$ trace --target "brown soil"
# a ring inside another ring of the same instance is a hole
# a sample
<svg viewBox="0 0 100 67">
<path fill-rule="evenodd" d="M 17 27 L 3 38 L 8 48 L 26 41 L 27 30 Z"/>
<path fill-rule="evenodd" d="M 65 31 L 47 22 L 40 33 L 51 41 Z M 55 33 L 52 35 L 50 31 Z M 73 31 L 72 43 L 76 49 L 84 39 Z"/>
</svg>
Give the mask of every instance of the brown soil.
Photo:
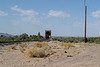
<svg viewBox="0 0 100 67">
<path fill-rule="evenodd" d="M 48 43 L 52 48 L 53 54 L 47 57 L 39 58 L 29 58 L 25 57 L 23 53 L 21 53 L 18 46 L 17 46 L 16 50 L 13 50 L 8 52 L 7 50 L 10 45 L 4 46 L 0 46 L 0 67 L 100 67 L 100 45 L 91 44 L 87 44 L 81 43 L 75 44 L 74 43 L 75 47 L 71 47 L 70 49 L 66 49 L 63 47 L 59 48 L 61 47 L 57 47 L 57 44 L 60 42 L 48 42 Z M 34 44 L 36 42 L 27 42 L 28 46 L 30 46 Z"/>
</svg>

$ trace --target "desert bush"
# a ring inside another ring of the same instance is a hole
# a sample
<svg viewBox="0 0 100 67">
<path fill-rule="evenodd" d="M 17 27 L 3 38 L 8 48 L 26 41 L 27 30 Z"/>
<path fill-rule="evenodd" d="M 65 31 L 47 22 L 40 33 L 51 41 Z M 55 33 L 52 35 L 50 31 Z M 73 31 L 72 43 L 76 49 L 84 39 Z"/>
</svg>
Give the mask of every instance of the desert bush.
<svg viewBox="0 0 100 67">
<path fill-rule="evenodd" d="M 74 47 L 74 45 L 72 43 L 69 43 L 65 46 L 68 50 L 70 47 Z"/>
<path fill-rule="evenodd" d="M 16 45 L 11 45 L 8 49 L 8 51 L 15 50 L 16 49 Z"/>
<path fill-rule="evenodd" d="M 24 53 L 25 49 L 21 47 L 20 50 L 21 53 Z"/>
<path fill-rule="evenodd" d="M 45 50 L 41 48 L 35 48 L 33 52 L 33 56 L 36 57 L 44 57 L 45 55 Z"/>
<path fill-rule="evenodd" d="M 44 51 L 45 49 L 45 55 L 47 55 L 51 53 L 52 52 L 50 46 L 49 47 L 48 43 L 44 42 L 38 42 L 34 44 L 33 47 L 38 47 L 43 49 Z"/>
<path fill-rule="evenodd" d="M 58 46 L 51 46 L 52 49 L 57 49 Z"/>
<path fill-rule="evenodd" d="M 43 42 L 38 42 L 36 43 L 30 47 L 26 49 L 24 55 L 26 55 L 28 57 L 44 57 L 51 53 L 51 49 L 49 45 L 47 43 Z"/>
<path fill-rule="evenodd" d="M 33 52 L 31 51 L 34 51 L 34 48 L 32 47 L 28 48 L 27 48 L 24 53 L 25 56 L 28 57 L 33 57 Z M 32 50 L 32 48 L 33 48 L 33 49 Z"/>
<path fill-rule="evenodd" d="M 10 48 L 12 49 L 16 49 L 16 46 L 15 45 L 11 45 Z"/>
<path fill-rule="evenodd" d="M 24 54 L 25 56 L 30 57 L 44 57 L 45 56 L 45 52 L 42 48 L 34 47 L 29 47 L 31 48 L 27 48 Z"/>
<path fill-rule="evenodd" d="M 49 45 L 45 42 L 38 42 L 33 45 L 31 46 L 36 47 L 42 48 L 41 47 L 47 46 Z"/>
<path fill-rule="evenodd" d="M 64 46 L 67 44 L 63 42 L 61 42 L 57 45 Z"/>
<path fill-rule="evenodd" d="M 42 48 L 45 52 L 45 56 L 52 54 L 52 51 L 50 46 L 43 46 Z"/>
<path fill-rule="evenodd" d="M 70 47 L 74 47 L 75 46 L 71 43 L 67 43 L 61 42 L 57 45 L 61 46 L 65 46 L 68 50 Z"/>
<path fill-rule="evenodd" d="M 20 44 L 19 45 L 21 48 L 25 48 L 29 45 L 25 44 Z"/>
</svg>

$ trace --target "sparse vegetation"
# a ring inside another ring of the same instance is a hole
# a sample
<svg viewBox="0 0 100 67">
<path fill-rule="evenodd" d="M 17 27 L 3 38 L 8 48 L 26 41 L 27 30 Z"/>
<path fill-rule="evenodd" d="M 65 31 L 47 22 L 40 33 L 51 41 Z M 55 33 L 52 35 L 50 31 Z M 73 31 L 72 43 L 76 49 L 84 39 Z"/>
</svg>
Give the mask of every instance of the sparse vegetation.
<svg viewBox="0 0 100 67">
<path fill-rule="evenodd" d="M 31 48 L 27 48 L 24 54 L 26 57 L 41 57 L 45 56 L 45 52 L 42 48 L 34 47 L 29 47 Z"/>
<path fill-rule="evenodd" d="M 16 41 L 14 42 L 19 41 L 17 42 L 22 41 L 26 41 L 39 40 L 43 40 L 45 38 L 39 34 L 41 33 L 39 31 L 38 35 L 32 35 L 28 36 L 28 34 L 24 33 L 19 36 L 15 35 L 17 36 L 5 36 L 1 35 L 0 38 L 0 43 L 8 42 L 12 42 Z"/>
<path fill-rule="evenodd" d="M 55 40 L 62 42 L 71 43 L 77 43 L 84 42 L 84 37 L 56 37 L 52 39 Z M 100 37 L 87 37 L 87 42 L 89 43 L 93 43 L 100 44 Z"/>
<path fill-rule="evenodd" d="M 42 48 L 41 47 L 47 46 L 49 45 L 45 42 L 38 42 L 33 45 L 31 46 L 36 47 Z"/>
<path fill-rule="evenodd" d="M 65 46 L 68 50 L 70 47 L 74 47 L 75 46 L 71 43 L 67 43 L 61 42 L 57 45 L 61 46 Z"/>
<path fill-rule="evenodd" d="M 21 47 L 20 50 L 21 53 L 24 53 L 25 49 Z"/>
<path fill-rule="evenodd" d="M 29 45 L 26 44 L 19 44 L 20 48 L 25 48 Z"/>
<path fill-rule="evenodd" d="M 16 46 L 15 45 L 11 45 L 10 48 L 12 49 L 16 49 Z"/>
<path fill-rule="evenodd" d="M 8 51 L 11 51 L 16 49 L 16 45 L 11 45 L 8 49 Z"/>
<path fill-rule="evenodd" d="M 24 53 L 25 49 L 26 47 L 27 49 L 28 45 L 23 43 L 21 44 L 19 44 L 20 52 Z"/>
<path fill-rule="evenodd" d="M 36 43 L 30 47 L 26 49 L 24 55 L 28 57 L 44 57 L 51 53 L 51 51 L 50 47 L 47 43 L 43 42 L 38 42 Z"/>
</svg>

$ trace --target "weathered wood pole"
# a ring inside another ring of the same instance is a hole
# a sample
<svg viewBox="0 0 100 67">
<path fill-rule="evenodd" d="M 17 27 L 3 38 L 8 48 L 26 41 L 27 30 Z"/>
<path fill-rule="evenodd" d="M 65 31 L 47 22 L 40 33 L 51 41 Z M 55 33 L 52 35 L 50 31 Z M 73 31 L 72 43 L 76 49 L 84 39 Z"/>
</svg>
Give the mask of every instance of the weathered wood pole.
<svg viewBox="0 0 100 67">
<path fill-rule="evenodd" d="M 86 33 L 86 27 L 87 15 L 87 6 L 85 6 L 85 34 L 84 38 L 85 40 L 85 44 L 87 42 Z"/>
</svg>

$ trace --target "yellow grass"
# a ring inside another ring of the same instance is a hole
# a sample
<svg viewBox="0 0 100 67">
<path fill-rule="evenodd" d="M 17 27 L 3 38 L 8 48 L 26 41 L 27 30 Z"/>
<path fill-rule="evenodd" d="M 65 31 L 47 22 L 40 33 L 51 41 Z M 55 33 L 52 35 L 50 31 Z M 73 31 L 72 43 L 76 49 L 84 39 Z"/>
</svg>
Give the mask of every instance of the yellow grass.
<svg viewBox="0 0 100 67">
<path fill-rule="evenodd" d="M 71 47 L 73 47 L 75 46 L 71 43 L 67 43 L 61 42 L 57 45 L 64 46 L 68 49 Z"/>
<path fill-rule="evenodd" d="M 51 54 L 52 52 L 51 47 L 49 46 L 45 46 L 41 48 L 45 51 L 45 55 Z"/>
<path fill-rule="evenodd" d="M 20 48 L 20 52 L 24 53 L 25 49 L 24 48 Z"/>
<path fill-rule="evenodd" d="M 23 54 L 27 57 L 33 57 L 33 52 L 31 52 L 35 49 L 32 47 L 28 48 L 24 51 L 26 52 Z M 33 48 L 33 49 L 32 50 L 32 48 Z"/>
<path fill-rule="evenodd" d="M 36 43 L 30 47 L 26 49 L 24 55 L 28 57 L 44 57 L 49 54 L 50 54 L 51 50 L 50 46 L 46 43 L 44 42 L 38 42 Z"/>
<path fill-rule="evenodd" d="M 8 51 L 15 50 L 16 49 L 16 45 L 11 45 L 8 49 Z"/>
<path fill-rule="evenodd" d="M 18 45 L 22 48 L 26 47 L 25 48 L 29 45 L 25 44 L 20 44 Z"/>
<path fill-rule="evenodd" d="M 10 48 L 12 49 L 16 49 L 16 46 L 15 45 L 11 45 Z"/>
<path fill-rule="evenodd" d="M 41 47 L 47 46 L 49 45 L 45 42 L 38 42 L 33 45 L 31 46 L 36 47 L 42 48 Z"/>
<path fill-rule="evenodd" d="M 35 48 L 37 47 L 33 48 L 35 47 L 29 47 L 31 48 L 27 48 L 24 54 L 26 57 L 41 57 L 45 56 L 45 51 L 41 48 Z"/>
<path fill-rule="evenodd" d="M 69 43 L 65 46 L 68 50 L 70 47 L 74 47 L 74 45 L 72 43 Z"/>
</svg>

